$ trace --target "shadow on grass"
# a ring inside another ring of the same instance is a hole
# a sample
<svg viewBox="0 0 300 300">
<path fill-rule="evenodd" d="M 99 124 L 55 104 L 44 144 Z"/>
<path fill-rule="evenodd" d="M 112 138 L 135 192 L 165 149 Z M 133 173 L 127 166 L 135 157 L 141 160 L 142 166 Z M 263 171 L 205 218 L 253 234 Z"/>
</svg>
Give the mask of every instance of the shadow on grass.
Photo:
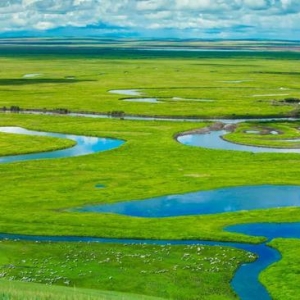
<svg viewBox="0 0 300 300">
<path fill-rule="evenodd" d="M 81 82 L 91 82 L 96 80 L 86 80 L 70 79 L 66 78 L 60 79 L 49 79 L 41 78 L 31 79 L 27 79 L 23 78 L 25 79 L 0 79 L 0 86 L 6 86 L 13 85 L 18 86 L 25 85 L 44 84 L 71 84 Z"/>
</svg>

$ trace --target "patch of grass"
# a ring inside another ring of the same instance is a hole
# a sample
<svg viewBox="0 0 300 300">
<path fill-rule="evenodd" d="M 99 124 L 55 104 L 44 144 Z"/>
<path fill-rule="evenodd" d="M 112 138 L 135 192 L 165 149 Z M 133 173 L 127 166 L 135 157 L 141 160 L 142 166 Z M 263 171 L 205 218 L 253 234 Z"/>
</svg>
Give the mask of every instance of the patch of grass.
<svg viewBox="0 0 300 300">
<path fill-rule="evenodd" d="M 24 282 L 12 281 L 7 282 L 7 281 L 2 279 L 0 282 L 0 299 L 3 300 L 58 300 L 56 299 L 65 300 L 162 300 L 162 298 L 153 297 L 142 295 L 129 294 L 107 291 L 103 291 L 88 289 L 74 288 L 56 286 L 52 286 L 40 284 Z"/>
<path fill-rule="evenodd" d="M 295 300 L 299 299 L 300 288 L 298 283 L 300 279 L 299 270 L 299 266 L 300 262 L 299 253 L 300 241 L 297 239 L 276 239 L 271 242 L 271 246 L 279 250 L 283 258 L 278 262 L 269 267 L 267 270 L 263 271 L 260 277 L 261 281 L 267 286 L 270 293 L 273 299 L 284 299 Z"/>
<path fill-rule="evenodd" d="M 300 148 L 300 137 L 299 122 L 274 122 L 262 123 L 256 122 L 247 123 L 239 124 L 237 128 L 233 133 L 227 134 L 223 137 L 224 139 L 235 143 L 251 145 L 266 147 L 285 148 Z"/>
<path fill-rule="evenodd" d="M 64 139 L 51 137 L 31 136 L 27 136 L 16 134 L 11 134 L 0 132 L 0 156 L 13 155 L 28 153 L 44 152 L 67 148 L 74 146 L 75 142 L 71 140 Z"/>
</svg>

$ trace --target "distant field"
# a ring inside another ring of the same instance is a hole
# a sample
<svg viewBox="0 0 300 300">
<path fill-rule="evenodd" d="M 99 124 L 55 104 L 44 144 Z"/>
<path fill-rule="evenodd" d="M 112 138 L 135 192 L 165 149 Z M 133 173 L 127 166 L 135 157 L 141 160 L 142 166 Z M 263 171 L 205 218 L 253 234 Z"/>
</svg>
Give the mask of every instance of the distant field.
<svg viewBox="0 0 300 300">
<path fill-rule="evenodd" d="M 299 114 L 298 106 L 286 104 L 280 101 L 286 98 L 300 98 L 299 80 L 299 53 L 291 52 L 203 51 L 156 51 L 136 50 L 135 45 L 122 45 L 118 48 L 101 44 L 96 47 L 74 44 L 67 45 L 62 42 L 63 46 L 55 44 L 48 46 L 37 44 L 26 46 L 0 46 L 1 63 L 0 80 L 0 107 L 18 106 L 24 108 L 33 108 L 46 109 L 64 108 L 74 111 L 87 111 L 104 112 L 121 111 L 127 114 L 185 116 L 218 117 L 290 116 Z M 116 89 L 136 89 L 140 91 L 143 98 L 157 98 L 160 103 L 145 103 L 122 101 L 130 96 L 111 94 L 107 91 Z"/>
</svg>

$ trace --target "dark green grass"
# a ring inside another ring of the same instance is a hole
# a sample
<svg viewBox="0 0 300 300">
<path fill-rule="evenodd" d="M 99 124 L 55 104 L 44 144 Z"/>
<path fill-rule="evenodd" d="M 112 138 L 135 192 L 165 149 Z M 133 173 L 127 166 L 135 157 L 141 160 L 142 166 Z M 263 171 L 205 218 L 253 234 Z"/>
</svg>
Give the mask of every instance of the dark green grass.
<svg viewBox="0 0 300 300">
<path fill-rule="evenodd" d="M 7 280 L 14 280 L 26 282 L 44 283 L 50 285 L 60 285 L 79 288 L 89 288 L 101 290 L 107 290 L 138 294 L 155 296 L 170 299 L 222 299 L 236 299 L 229 284 L 235 270 L 242 262 L 252 261 L 254 256 L 243 251 L 225 247 L 210 247 L 198 245 L 188 246 L 162 246 L 140 245 L 114 245 L 78 243 L 52 243 L 8 242 L 0 242 L 0 274 Z"/>
</svg>

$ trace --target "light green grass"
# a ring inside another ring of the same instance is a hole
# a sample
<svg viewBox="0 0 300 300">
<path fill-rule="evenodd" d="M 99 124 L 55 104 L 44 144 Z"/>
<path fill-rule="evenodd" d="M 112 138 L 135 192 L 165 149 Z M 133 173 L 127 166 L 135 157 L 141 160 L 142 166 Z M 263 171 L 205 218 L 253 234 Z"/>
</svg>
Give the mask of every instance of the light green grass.
<svg viewBox="0 0 300 300">
<path fill-rule="evenodd" d="M 14 155 L 18 154 L 31 153 L 50 151 L 66 148 L 72 147 L 76 143 L 74 141 L 70 140 L 51 137 L 30 136 L 30 137 L 22 135 L 17 134 L 9 135 L 10 134 L 0 132 L 0 156 L 9 155 Z"/>
<path fill-rule="evenodd" d="M 138 295 L 105 291 L 100 291 L 89 289 L 60 287 L 58 286 L 49 286 L 42 284 L 31 283 L 27 283 L 15 281 L 10 281 L 0 280 L 0 299 L 3 300 L 70 300 L 161 300 L 162 298 L 153 297 L 142 295 Z"/>
</svg>

